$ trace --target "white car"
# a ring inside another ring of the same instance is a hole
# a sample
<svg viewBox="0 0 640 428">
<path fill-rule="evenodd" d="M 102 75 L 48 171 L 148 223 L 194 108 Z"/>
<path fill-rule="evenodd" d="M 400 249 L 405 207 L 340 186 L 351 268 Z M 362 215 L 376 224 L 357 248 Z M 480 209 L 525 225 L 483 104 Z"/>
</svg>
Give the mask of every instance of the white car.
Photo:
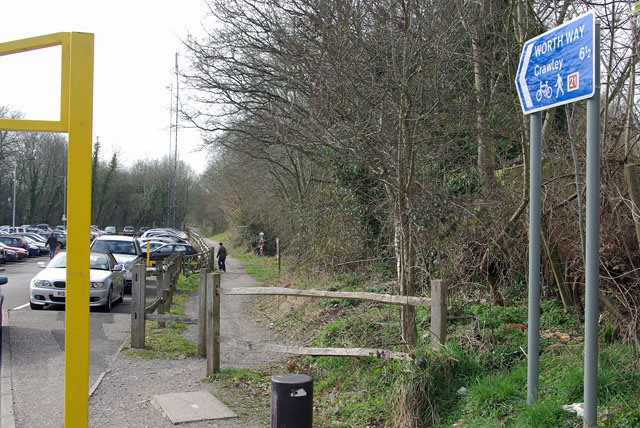
<svg viewBox="0 0 640 428">
<path fill-rule="evenodd" d="M 89 306 L 101 306 L 106 312 L 110 311 L 114 302 L 121 303 L 124 297 L 124 287 L 123 268 L 110 253 L 90 252 L 90 291 Z M 66 304 L 66 272 L 67 252 L 60 252 L 51 260 L 44 270 L 38 273 L 30 282 L 30 308 L 36 310 L 43 309 L 46 304 Z M 38 264 L 44 268 L 44 261 Z"/>
<path fill-rule="evenodd" d="M 102 235 L 93 240 L 90 247 L 92 251 L 107 252 L 113 254 L 118 263 L 124 265 L 124 271 L 125 287 L 130 289 L 133 277 L 131 271 L 134 264 L 142 260 L 143 256 L 139 243 L 135 237 L 114 235 Z"/>
</svg>

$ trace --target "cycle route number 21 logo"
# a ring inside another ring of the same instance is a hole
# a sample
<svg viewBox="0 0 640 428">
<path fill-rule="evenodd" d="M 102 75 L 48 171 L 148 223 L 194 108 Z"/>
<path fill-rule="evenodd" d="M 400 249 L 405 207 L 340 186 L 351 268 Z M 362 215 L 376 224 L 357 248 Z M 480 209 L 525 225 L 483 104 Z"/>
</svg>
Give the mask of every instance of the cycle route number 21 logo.
<svg viewBox="0 0 640 428">
<path fill-rule="evenodd" d="M 571 73 L 568 77 L 568 91 L 572 91 L 580 89 L 579 88 L 579 72 Z"/>
</svg>

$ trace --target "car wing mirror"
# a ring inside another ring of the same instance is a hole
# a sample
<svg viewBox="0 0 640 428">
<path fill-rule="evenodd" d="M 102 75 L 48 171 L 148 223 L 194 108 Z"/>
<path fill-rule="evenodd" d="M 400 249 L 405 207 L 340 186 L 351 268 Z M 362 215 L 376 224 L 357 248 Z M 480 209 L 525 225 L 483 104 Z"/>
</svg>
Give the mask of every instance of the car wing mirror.
<svg viewBox="0 0 640 428">
<path fill-rule="evenodd" d="M 113 271 L 122 271 L 123 269 L 123 265 L 119 264 L 118 264 L 113 267 Z"/>
</svg>

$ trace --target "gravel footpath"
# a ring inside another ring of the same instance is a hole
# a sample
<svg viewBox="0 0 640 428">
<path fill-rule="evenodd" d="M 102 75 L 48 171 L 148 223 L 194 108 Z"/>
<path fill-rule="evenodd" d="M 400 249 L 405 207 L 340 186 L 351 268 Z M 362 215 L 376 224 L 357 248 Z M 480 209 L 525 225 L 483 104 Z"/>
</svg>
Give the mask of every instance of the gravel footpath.
<svg viewBox="0 0 640 428">
<path fill-rule="evenodd" d="M 202 382 L 206 372 L 206 359 L 189 357 L 179 360 L 166 360 L 162 359 L 146 360 L 119 353 L 114 357 L 112 366 L 89 401 L 89 426 L 99 428 L 158 428 L 175 426 L 151 402 L 152 395 L 196 391 L 209 391 L 234 411 L 240 417 L 231 419 L 187 423 L 187 427 L 259 428 L 269 426 L 269 415 L 255 414 L 243 403 L 238 394 L 230 393 L 215 382 Z M 249 341 L 278 342 L 269 328 L 256 322 L 250 314 L 251 298 L 240 296 L 225 296 L 221 303 L 221 335 L 235 337 Z M 237 348 L 233 349 L 223 344 L 221 348 L 221 367 L 252 368 L 285 361 L 286 355 L 264 352 L 254 353 Z M 244 267 L 232 258 L 227 258 L 227 272 L 222 274 L 221 287 L 243 287 L 254 286 L 259 284 L 246 274 Z M 197 317 L 198 307 L 198 297 L 196 292 L 187 302 L 185 309 L 187 316 Z M 184 335 L 193 344 L 197 344 L 197 326 L 189 326 Z M 269 393 L 265 391 L 264 399 L 267 404 L 270 399 Z"/>
</svg>

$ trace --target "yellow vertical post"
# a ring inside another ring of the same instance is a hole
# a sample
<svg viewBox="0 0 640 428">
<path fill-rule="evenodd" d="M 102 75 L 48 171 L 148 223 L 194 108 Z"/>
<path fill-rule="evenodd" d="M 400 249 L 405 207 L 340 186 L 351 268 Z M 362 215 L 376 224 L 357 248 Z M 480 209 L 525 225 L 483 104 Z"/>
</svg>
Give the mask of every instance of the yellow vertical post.
<svg viewBox="0 0 640 428">
<path fill-rule="evenodd" d="M 68 215 L 67 244 L 67 272 L 65 334 L 65 387 L 64 420 L 66 428 L 80 428 L 88 426 L 89 354 L 89 238 L 91 207 L 91 154 L 93 103 L 93 70 L 94 38 L 93 34 L 71 33 L 69 65 L 69 113 L 68 136 L 69 140 L 68 155 L 68 194 L 67 211 Z"/>
</svg>

